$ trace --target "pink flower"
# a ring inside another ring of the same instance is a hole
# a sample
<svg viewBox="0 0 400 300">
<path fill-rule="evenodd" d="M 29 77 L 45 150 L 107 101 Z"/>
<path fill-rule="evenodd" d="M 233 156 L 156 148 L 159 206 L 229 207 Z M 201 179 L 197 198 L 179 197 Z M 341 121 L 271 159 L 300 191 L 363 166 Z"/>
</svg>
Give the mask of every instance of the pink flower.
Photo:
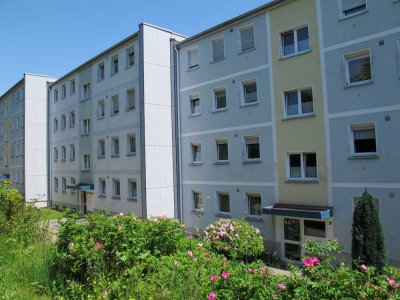
<svg viewBox="0 0 400 300">
<path fill-rule="evenodd" d="M 224 271 L 225 272 L 222 272 L 221 276 L 223 277 L 221 278 L 228 279 L 231 275 L 230 274 Z"/>
<path fill-rule="evenodd" d="M 74 242 L 70 242 L 68 246 L 68 247 L 72 248 L 74 246 Z"/>
<path fill-rule="evenodd" d="M 390 287 L 389 287 L 392 291 L 397 290 L 398 286 L 397 288 L 397 285 L 390 285 Z"/>
<path fill-rule="evenodd" d="M 252 274 L 256 271 L 254 269 L 250 268 L 248 268 L 247 272 L 250 274 Z"/>
<path fill-rule="evenodd" d="M 203 247 L 203 244 L 202 243 L 198 243 L 197 246 L 199 247 Z"/>
<path fill-rule="evenodd" d="M 387 279 L 387 282 L 391 285 L 397 284 L 395 283 L 397 282 L 393 279 Z"/>
<path fill-rule="evenodd" d="M 216 293 L 212 292 L 210 292 L 208 296 L 208 300 L 215 300 L 217 296 Z"/>
<path fill-rule="evenodd" d="M 308 267 L 313 267 L 321 262 L 319 260 L 317 257 L 310 257 L 312 258 L 308 258 L 304 259 L 303 264 L 307 266 Z"/>
<path fill-rule="evenodd" d="M 103 243 L 101 242 L 97 242 L 96 245 L 97 248 L 101 248 L 103 245 Z"/>
<path fill-rule="evenodd" d="M 213 282 L 217 280 L 217 275 L 215 274 L 210 277 L 210 281 Z"/>
<path fill-rule="evenodd" d="M 256 230 L 256 234 L 260 234 L 260 231 L 257 227 Z"/>
<path fill-rule="evenodd" d="M 107 252 L 103 249 L 101 249 L 101 253 L 104 254 Z"/>
<path fill-rule="evenodd" d="M 193 257 L 193 252 L 192 251 L 188 251 L 187 254 L 191 257 Z"/>
<path fill-rule="evenodd" d="M 363 264 L 358 268 L 362 271 L 365 271 L 369 268 L 365 265 Z"/>
<path fill-rule="evenodd" d="M 212 229 L 216 228 L 215 227 L 212 223 L 209 227 Z"/>
<path fill-rule="evenodd" d="M 212 241 L 220 240 L 219 239 L 219 237 L 217 235 L 216 237 L 212 237 Z"/>
<path fill-rule="evenodd" d="M 282 291 L 286 290 L 286 286 L 284 284 L 280 283 L 279 285 L 278 283 L 278 288 L 281 292 Z"/>
</svg>

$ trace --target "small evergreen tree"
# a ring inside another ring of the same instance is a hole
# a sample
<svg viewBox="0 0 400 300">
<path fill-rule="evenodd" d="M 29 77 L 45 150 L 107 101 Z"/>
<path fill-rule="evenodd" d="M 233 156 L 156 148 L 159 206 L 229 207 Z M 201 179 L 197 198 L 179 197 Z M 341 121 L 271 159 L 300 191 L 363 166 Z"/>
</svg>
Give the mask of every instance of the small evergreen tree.
<svg viewBox="0 0 400 300">
<path fill-rule="evenodd" d="M 352 256 L 353 260 L 361 260 L 361 262 L 376 267 L 377 273 L 381 273 L 383 269 L 387 264 L 387 257 L 386 248 L 383 231 L 378 212 L 373 202 L 372 196 L 368 192 L 366 188 L 363 194 L 356 202 L 353 215 L 352 234 Z"/>
</svg>

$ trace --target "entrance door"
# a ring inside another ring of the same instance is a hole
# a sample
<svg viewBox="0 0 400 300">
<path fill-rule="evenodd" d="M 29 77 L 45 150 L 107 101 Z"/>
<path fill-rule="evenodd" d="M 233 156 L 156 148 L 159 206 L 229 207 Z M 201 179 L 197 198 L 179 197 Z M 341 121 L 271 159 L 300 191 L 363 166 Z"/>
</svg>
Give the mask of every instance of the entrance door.
<svg viewBox="0 0 400 300">
<path fill-rule="evenodd" d="M 83 212 L 85 216 L 87 213 L 87 195 L 86 191 L 82 191 L 82 194 Z"/>
</svg>

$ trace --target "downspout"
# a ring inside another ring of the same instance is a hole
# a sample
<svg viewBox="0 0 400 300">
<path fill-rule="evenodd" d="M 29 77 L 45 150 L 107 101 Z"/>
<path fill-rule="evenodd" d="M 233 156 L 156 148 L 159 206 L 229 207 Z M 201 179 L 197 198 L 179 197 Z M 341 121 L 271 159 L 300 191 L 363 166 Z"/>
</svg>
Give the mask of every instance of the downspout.
<svg viewBox="0 0 400 300">
<path fill-rule="evenodd" d="M 50 187 L 51 181 L 51 164 L 50 153 L 51 145 L 50 141 L 51 131 L 50 129 L 51 125 L 51 106 L 50 108 L 51 102 L 51 98 L 50 100 L 51 94 L 51 87 L 47 81 L 48 88 L 47 91 L 47 144 L 47 207 L 52 207 L 52 203 L 51 186 Z"/>
<path fill-rule="evenodd" d="M 178 50 L 176 45 L 173 46 L 174 52 L 174 62 L 175 68 L 174 72 L 175 76 L 174 80 L 175 82 L 174 86 L 175 98 L 175 126 L 176 130 L 175 135 L 176 145 L 177 179 L 177 195 L 178 215 L 178 219 L 184 224 L 183 206 L 182 193 L 182 173 L 181 142 L 181 129 L 180 106 L 180 84 L 179 67 Z"/>
</svg>

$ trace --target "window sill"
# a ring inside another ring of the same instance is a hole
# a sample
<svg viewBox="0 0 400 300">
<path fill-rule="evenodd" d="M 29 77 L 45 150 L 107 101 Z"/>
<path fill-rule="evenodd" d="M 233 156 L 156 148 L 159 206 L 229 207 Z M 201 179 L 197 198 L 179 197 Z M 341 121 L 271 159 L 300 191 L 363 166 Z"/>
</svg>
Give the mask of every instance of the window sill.
<svg viewBox="0 0 400 300">
<path fill-rule="evenodd" d="M 295 119 L 302 119 L 315 117 L 316 115 L 315 113 L 312 113 L 308 114 L 299 115 L 291 116 L 284 116 L 282 119 L 282 121 L 287 121 Z"/>
<path fill-rule="evenodd" d="M 128 112 L 136 110 L 135 109 L 135 107 L 131 107 L 133 108 L 129 108 L 124 111 L 127 112 Z"/>
<path fill-rule="evenodd" d="M 248 221 L 254 222 L 263 223 L 263 220 L 261 216 L 246 216 L 244 219 Z"/>
<path fill-rule="evenodd" d="M 90 172 L 92 170 L 88 169 L 82 169 L 81 172 Z"/>
<path fill-rule="evenodd" d="M 222 218 L 231 218 L 231 215 L 228 213 L 217 213 L 216 212 L 215 217 Z"/>
<path fill-rule="evenodd" d="M 261 159 L 255 159 L 253 160 L 245 160 L 241 162 L 244 164 L 258 164 L 262 162 Z"/>
<path fill-rule="evenodd" d="M 118 116 L 119 115 L 119 111 L 118 113 L 114 113 L 109 116 L 111 117 Z"/>
<path fill-rule="evenodd" d="M 127 65 L 125 68 L 125 70 L 127 70 L 135 66 L 135 64 L 130 64 L 132 65 Z"/>
<path fill-rule="evenodd" d="M 199 64 L 198 66 L 197 64 L 196 66 L 190 67 L 186 70 L 188 72 L 196 70 L 200 68 Z"/>
<path fill-rule="evenodd" d="M 244 103 L 243 99 L 242 98 L 242 102 L 240 106 L 240 107 L 244 108 L 242 107 L 247 107 L 257 105 L 260 103 L 257 101 L 252 102 L 248 103 Z"/>
<path fill-rule="evenodd" d="M 217 113 L 224 112 L 228 110 L 227 108 L 223 108 L 219 109 L 216 109 L 211 111 L 211 113 Z"/>
<path fill-rule="evenodd" d="M 129 157 L 136 156 L 136 153 L 128 153 L 129 154 L 125 155 Z"/>
<path fill-rule="evenodd" d="M 119 74 L 119 72 L 114 73 L 110 74 L 110 78 L 111 77 L 115 76 Z"/>
<path fill-rule="evenodd" d="M 100 79 L 98 79 L 97 82 L 98 83 L 104 82 L 104 78 Z"/>
<path fill-rule="evenodd" d="M 192 209 L 191 214 L 200 215 L 204 215 L 204 211 L 202 210 L 193 210 Z"/>
<path fill-rule="evenodd" d="M 112 157 L 110 158 L 116 158 L 121 156 L 119 154 L 115 154 L 110 156 Z"/>
<path fill-rule="evenodd" d="M 199 166 L 203 165 L 203 162 L 193 162 L 188 165 L 190 166 Z"/>
<path fill-rule="evenodd" d="M 367 159 L 378 159 L 379 157 L 379 155 L 377 154 L 364 154 L 362 155 L 353 155 L 348 158 L 350 160 Z"/>
<path fill-rule="evenodd" d="M 75 159 L 70 159 L 71 162 L 75 161 Z"/>
<path fill-rule="evenodd" d="M 228 161 L 218 161 L 214 162 L 214 165 L 229 165 L 230 162 Z"/>
<path fill-rule="evenodd" d="M 81 136 L 87 136 L 91 134 L 89 133 L 85 133 L 81 134 Z"/>
<path fill-rule="evenodd" d="M 346 15 L 342 15 L 339 19 L 339 21 L 343 21 L 351 18 L 354 17 L 364 14 L 368 13 L 369 11 L 369 9 L 365 9 L 367 10 L 361 11 L 350 15 L 344 16 Z"/>
<path fill-rule="evenodd" d="M 98 195 L 98 198 L 106 198 L 106 195 Z"/>
<path fill-rule="evenodd" d="M 281 53 L 281 58 L 280 56 L 279 61 L 282 61 L 290 58 L 299 56 L 310 53 L 312 50 L 310 49 L 305 51 L 304 51 L 284 56 Z"/>
<path fill-rule="evenodd" d="M 375 82 L 372 79 L 370 80 L 363 81 L 352 83 L 345 83 L 344 87 L 345 89 L 355 87 L 367 85 L 373 84 Z"/>
<path fill-rule="evenodd" d="M 285 180 L 285 183 L 293 183 L 308 184 L 312 184 L 319 183 L 319 180 L 317 179 L 306 179 L 302 178 L 304 179 L 289 179 Z"/>
<path fill-rule="evenodd" d="M 188 115 L 188 118 L 198 117 L 201 116 L 201 113 L 195 113 L 197 114 L 192 114 Z"/>
<path fill-rule="evenodd" d="M 105 159 L 105 156 L 99 156 L 96 158 L 101 159 Z"/>
<path fill-rule="evenodd" d="M 133 202 L 137 202 L 137 198 L 127 198 L 127 201 Z"/>
<path fill-rule="evenodd" d="M 257 49 L 254 47 L 244 50 L 242 50 L 237 54 L 239 55 L 254 51 Z"/>
<path fill-rule="evenodd" d="M 89 95 L 89 97 L 81 99 L 81 101 L 85 101 L 90 99 L 91 97 Z"/>
<path fill-rule="evenodd" d="M 112 199 L 116 200 L 120 200 L 120 196 L 113 196 Z"/>
<path fill-rule="evenodd" d="M 97 120 L 101 120 L 105 118 L 105 116 L 101 116 L 100 118 L 98 115 Z"/>
<path fill-rule="evenodd" d="M 225 59 L 225 57 L 215 60 L 211 61 L 210 64 L 213 64 L 224 61 Z"/>
</svg>

